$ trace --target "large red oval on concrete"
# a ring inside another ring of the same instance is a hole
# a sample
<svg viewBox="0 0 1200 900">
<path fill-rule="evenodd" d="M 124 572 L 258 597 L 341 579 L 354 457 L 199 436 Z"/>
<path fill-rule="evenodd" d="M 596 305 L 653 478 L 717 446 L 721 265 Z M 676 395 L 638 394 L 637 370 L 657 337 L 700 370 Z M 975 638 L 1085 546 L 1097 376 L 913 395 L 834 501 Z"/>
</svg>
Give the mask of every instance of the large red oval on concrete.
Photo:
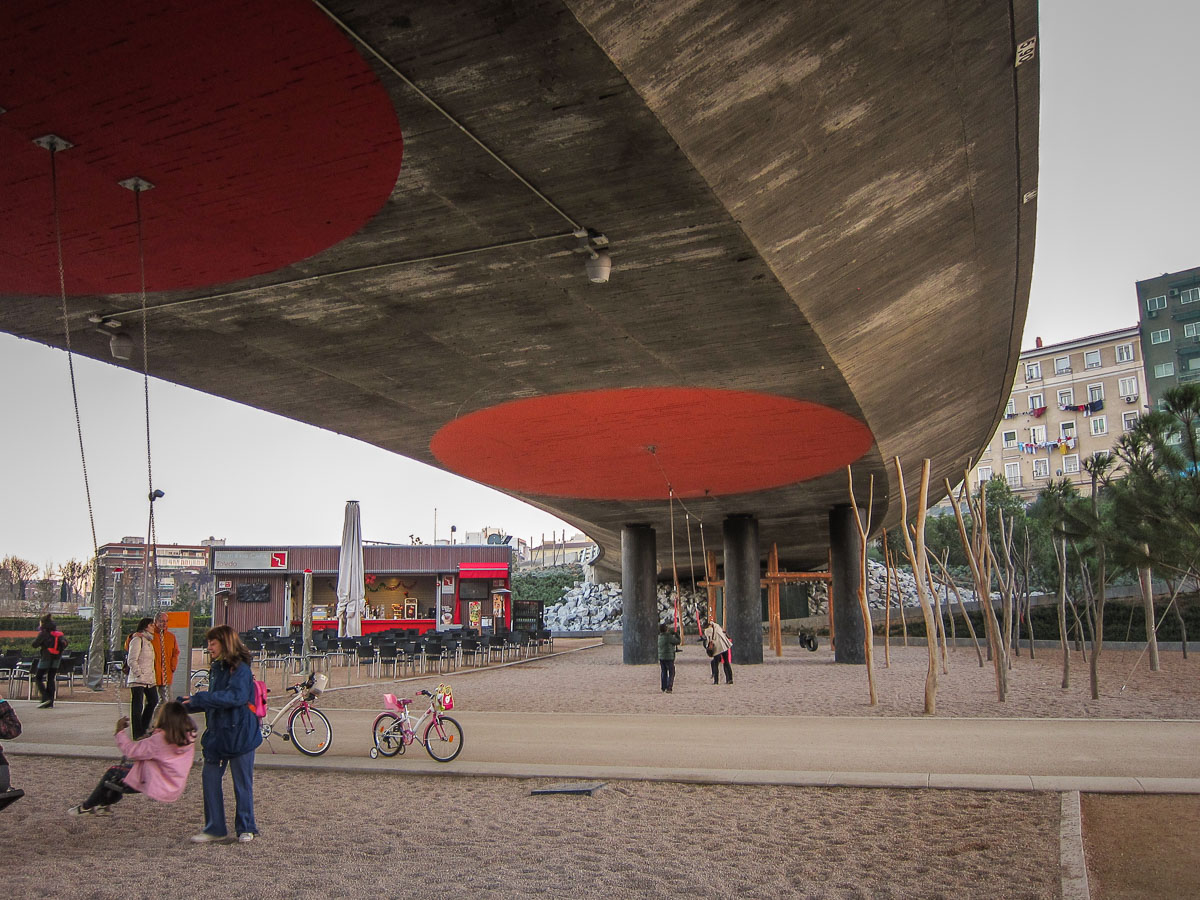
<svg viewBox="0 0 1200 900">
<path fill-rule="evenodd" d="M 669 482 L 681 498 L 735 494 L 780 487 L 822 476 L 859 459 L 874 443 L 869 428 L 850 416 L 817 403 L 752 392 L 668 387 L 578 392 L 514 401 L 467 415 L 442 427 L 430 442 L 433 454 L 447 468 L 473 480 L 520 493 L 587 499 L 641 500 L 667 497 Z"/>
<path fill-rule="evenodd" d="M 390 197 L 401 163 L 402 137 L 389 96 L 373 71 L 332 22 L 307 0 L 246 3 L 241 0 L 126 0 L 122 2 L 11 0 L 0 5 L 0 67 L 3 71 L 0 134 L 0 293 L 58 294 L 48 152 L 31 144 L 33 139 L 52 132 L 77 145 L 56 156 L 68 294 L 137 292 L 138 286 L 134 199 L 117 181 L 137 175 L 157 185 L 142 197 L 148 289 L 195 288 L 266 273 L 314 255 L 358 231 Z"/>
</svg>

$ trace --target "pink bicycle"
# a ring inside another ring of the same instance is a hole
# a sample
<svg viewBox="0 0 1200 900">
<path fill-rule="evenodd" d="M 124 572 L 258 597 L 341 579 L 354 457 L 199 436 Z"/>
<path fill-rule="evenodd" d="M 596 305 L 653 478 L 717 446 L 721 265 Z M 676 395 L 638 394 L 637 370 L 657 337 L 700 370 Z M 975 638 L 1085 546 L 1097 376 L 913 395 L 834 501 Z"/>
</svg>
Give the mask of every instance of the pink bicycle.
<svg viewBox="0 0 1200 900">
<path fill-rule="evenodd" d="M 369 753 L 372 759 L 381 755 L 389 757 L 404 753 L 408 745 L 418 740 L 435 761 L 450 762 L 460 754 L 463 742 L 463 730 L 456 720 L 444 714 L 444 710 L 453 708 L 452 694 L 448 686 L 439 685 L 437 691 L 419 690 L 418 695 L 430 698 L 429 708 L 415 723 L 408 709 L 413 700 L 384 694 L 385 707 L 389 710 L 378 714 L 372 726 L 374 745 Z M 420 726 L 429 719 L 422 732 Z"/>
</svg>

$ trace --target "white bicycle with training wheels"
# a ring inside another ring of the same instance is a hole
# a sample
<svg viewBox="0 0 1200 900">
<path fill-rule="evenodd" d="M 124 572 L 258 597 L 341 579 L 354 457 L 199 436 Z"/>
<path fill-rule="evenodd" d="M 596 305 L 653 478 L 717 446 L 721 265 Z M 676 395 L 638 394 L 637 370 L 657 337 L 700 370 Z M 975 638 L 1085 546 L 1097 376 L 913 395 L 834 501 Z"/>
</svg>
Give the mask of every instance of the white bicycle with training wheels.
<svg viewBox="0 0 1200 900">
<path fill-rule="evenodd" d="M 463 730 L 456 720 L 444 714 L 444 710 L 453 708 L 452 694 L 448 686 L 439 685 L 437 691 L 419 690 L 418 695 L 430 698 L 429 708 L 415 723 L 408 709 L 413 700 L 389 694 L 383 695 L 387 710 L 377 716 L 372 727 L 373 741 L 370 756 L 374 759 L 381 755 L 389 757 L 404 753 L 408 745 L 418 740 L 435 761 L 450 762 L 461 753 L 463 742 Z M 421 725 L 430 719 L 422 731 Z"/>
</svg>

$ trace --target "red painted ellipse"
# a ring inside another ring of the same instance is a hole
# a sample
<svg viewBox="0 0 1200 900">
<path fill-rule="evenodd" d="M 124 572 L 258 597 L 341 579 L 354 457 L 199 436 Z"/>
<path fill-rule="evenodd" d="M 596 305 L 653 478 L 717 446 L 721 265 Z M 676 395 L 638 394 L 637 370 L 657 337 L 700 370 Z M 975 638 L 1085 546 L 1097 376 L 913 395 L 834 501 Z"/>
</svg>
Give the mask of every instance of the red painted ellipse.
<svg viewBox="0 0 1200 900">
<path fill-rule="evenodd" d="M 851 416 L 821 404 L 761 393 L 715 389 L 663 387 L 575 392 L 514 401 L 469 414 L 443 426 L 429 444 L 434 455 L 448 469 L 479 482 L 520 493 L 582 499 L 641 500 L 667 497 L 669 483 L 681 498 L 737 494 L 780 487 L 825 475 L 859 459 L 874 443 L 869 429 Z"/>
<path fill-rule="evenodd" d="M 387 90 L 342 32 L 308 0 L 247 3 L 237 0 L 130 0 L 103 4 L 90 0 L 7 0 L 0 8 L 0 129 L 0 293 L 57 294 L 59 290 L 53 226 L 49 153 L 31 141 L 53 133 L 76 144 L 56 157 L 68 294 L 129 293 L 139 289 L 134 196 L 117 182 L 136 175 L 156 185 L 141 198 L 148 289 L 152 291 L 203 287 L 267 273 L 317 254 L 358 231 L 386 202 L 394 187 L 402 158 L 402 134 Z"/>
</svg>

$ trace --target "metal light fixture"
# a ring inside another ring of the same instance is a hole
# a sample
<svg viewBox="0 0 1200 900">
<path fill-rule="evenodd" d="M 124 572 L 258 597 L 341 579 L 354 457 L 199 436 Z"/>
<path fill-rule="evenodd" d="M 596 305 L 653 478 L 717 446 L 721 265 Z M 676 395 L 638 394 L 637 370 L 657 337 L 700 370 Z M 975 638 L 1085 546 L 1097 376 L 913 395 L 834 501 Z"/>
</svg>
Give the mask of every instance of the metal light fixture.
<svg viewBox="0 0 1200 900">
<path fill-rule="evenodd" d="M 127 332 L 121 331 L 112 334 L 110 340 L 109 347 L 112 355 L 116 360 L 126 361 L 132 358 L 134 347 L 134 341 Z"/>
<path fill-rule="evenodd" d="M 590 282 L 596 284 L 608 283 L 611 270 L 611 258 L 606 249 L 609 245 L 609 240 L 605 235 L 591 228 L 581 228 L 573 233 L 578 241 L 578 251 L 588 254 L 585 264 L 585 271 Z"/>
</svg>

